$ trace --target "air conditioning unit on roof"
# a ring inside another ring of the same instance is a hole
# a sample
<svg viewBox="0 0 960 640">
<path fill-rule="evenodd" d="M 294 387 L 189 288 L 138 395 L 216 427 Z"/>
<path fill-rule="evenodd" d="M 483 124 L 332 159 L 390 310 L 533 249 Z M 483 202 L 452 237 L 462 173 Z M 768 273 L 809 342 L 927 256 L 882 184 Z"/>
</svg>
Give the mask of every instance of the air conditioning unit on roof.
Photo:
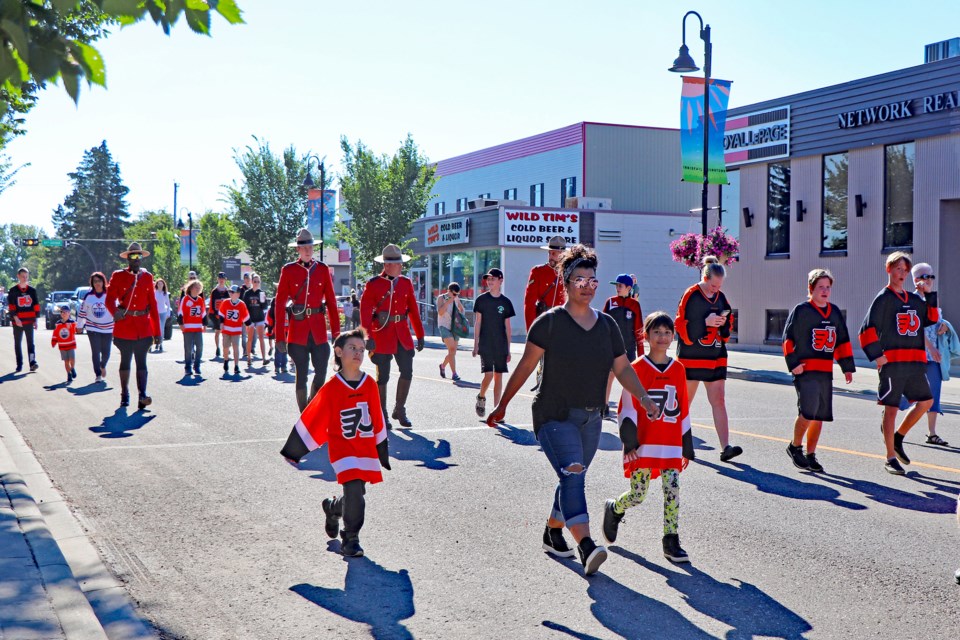
<svg viewBox="0 0 960 640">
<path fill-rule="evenodd" d="M 468 210 L 479 209 L 489 207 L 493 207 L 498 205 L 499 201 L 495 199 L 479 198 L 468 201 Z"/>
</svg>

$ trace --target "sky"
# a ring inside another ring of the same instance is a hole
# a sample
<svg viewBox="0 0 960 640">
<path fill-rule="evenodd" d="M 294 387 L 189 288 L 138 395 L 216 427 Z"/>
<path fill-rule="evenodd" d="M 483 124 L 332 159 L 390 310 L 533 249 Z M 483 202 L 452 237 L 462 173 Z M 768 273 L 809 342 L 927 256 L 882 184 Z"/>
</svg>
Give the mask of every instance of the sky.
<svg viewBox="0 0 960 640">
<path fill-rule="evenodd" d="M 791 3 L 748 0 L 686 4 L 662 0 L 486 0 L 482 3 L 447 0 L 320 2 L 313 0 L 238 0 L 247 24 L 232 27 L 215 15 L 210 37 L 195 35 L 181 22 L 168 37 L 150 22 L 119 29 L 97 44 L 107 63 L 107 89 L 84 87 L 77 106 L 58 85 L 48 88 L 26 120 L 27 134 L 10 143 L 6 150 L 16 164 L 30 164 L 19 173 L 17 184 L 0 195 L 0 223 L 36 223 L 52 234 L 51 213 L 72 190 L 67 174 L 76 169 L 84 152 L 106 140 L 129 191 L 130 213 L 173 208 L 174 182 L 179 183 L 178 212 L 226 211 L 222 187 L 240 179 L 233 155 L 259 140 L 278 153 L 289 146 L 327 158 L 328 172 L 340 172 L 340 137 L 361 141 L 378 153 L 393 153 L 409 132 L 429 160 L 439 160 L 586 120 L 678 128 L 681 77 L 668 71 L 681 43 L 681 20 L 686 10 L 697 10 L 711 27 L 714 77 L 733 81 L 730 108 L 922 64 L 924 44 L 960 36 L 960 2 L 935 0 L 909 5 L 883 0 L 813 0 Z M 703 49 L 695 16 L 687 20 L 687 42 L 694 60 L 703 63 Z"/>
</svg>

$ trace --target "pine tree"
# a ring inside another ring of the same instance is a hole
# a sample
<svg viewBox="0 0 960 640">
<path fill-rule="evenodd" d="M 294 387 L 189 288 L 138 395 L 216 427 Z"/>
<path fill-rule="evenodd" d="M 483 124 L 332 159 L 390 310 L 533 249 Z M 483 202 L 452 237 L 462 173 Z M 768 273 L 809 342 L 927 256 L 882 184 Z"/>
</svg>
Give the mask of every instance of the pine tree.
<svg viewBox="0 0 960 640">
<path fill-rule="evenodd" d="M 68 174 L 73 184 L 73 191 L 55 211 L 53 218 L 56 237 L 79 243 L 89 251 L 89 255 L 80 247 L 67 245 L 62 249 L 51 249 L 44 260 L 44 277 L 49 289 L 70 289 L 85 283 L 88 275 L 94 268 L 105 273 L 108 278 L 113 270 L 122 266 L 118 254 L 126 248 L 124 237 L 129 215 L 125 199 L 130 190 L 122 182 L 118 165 L 112 158 L 105 141 L 99 146 L 86 151 L 76 171 Z M 86 238 L 97 241 L 83 242 Z M 103 239 L 113 239 L 107 243 Z"/>
</svg>

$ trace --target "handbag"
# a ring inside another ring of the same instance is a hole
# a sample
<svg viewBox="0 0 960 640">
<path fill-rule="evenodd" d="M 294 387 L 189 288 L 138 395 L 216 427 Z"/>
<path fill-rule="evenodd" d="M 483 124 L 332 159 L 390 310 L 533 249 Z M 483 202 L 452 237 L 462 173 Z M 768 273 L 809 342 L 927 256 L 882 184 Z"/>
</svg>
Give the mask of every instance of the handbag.
<svg viewBox="0 0 960 640">
<path fill-rule="evenodd" d="M 458 309 L 455 301 L 452 305 L 451 314 L 451 333 L 458 338 L 465 338 L 469 336 L 469 324 L 466 318 Z"/>
</svg>

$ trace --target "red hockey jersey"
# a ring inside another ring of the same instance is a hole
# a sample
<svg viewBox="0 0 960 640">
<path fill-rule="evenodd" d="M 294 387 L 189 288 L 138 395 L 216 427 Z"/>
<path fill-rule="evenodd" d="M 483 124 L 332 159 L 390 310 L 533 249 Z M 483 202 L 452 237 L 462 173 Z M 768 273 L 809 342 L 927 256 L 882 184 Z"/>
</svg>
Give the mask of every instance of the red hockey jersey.
<svg viewBox="0 0 960 640">
<path fill-rule="evenodd" d="M 242 301 L 238 301 L 235 306 L 230 299 L 221 302 L 219 310 L 219 315 L 222 320 L 222 324 L 221 329 L 222 333 L 229 335 L 240 335 L 243 330 L 243 325 L 249 318 L 249 312 L 246 306 Z"/>
<path fill-rule="evenodd" d="M 376 445 L 387 438 L 377 383 L 365 373 L 356 389 L 343 379 L 338 373 L 325 383 L 301 415 L 295 426 L 295 430 L 309 452 L 327 443 L 330 461 L 337 475 L 337 481 L 341 484 L 357 479 L 372 483 L 382 482 L 381 465 Z"/>
<path fill-rule="evenodd" d="M 632 365 L 647 393 L 661 407 L 661 416 L 655 421 L 650 420 L 637 399 L 627 391 L 623 391 L 618 410 L 618 418 L 621 425 L 627 418 L 637 425 L 638 459 L 624 463 L 624 475 L 629 479 L 637 469 L 651 469 L 651 478 L 659 477 L 661 469 L 682 469 L 687 465 L 683 455 L 683 438 L 691 429 L 685 368 L 679 361 L 671 359 L 663 372 L 646 356 L 641 356 Z"/>
<path fill-rule="evenodd" d="M 194 298 L 188 295 L 184 295 L 180 303 L 178 313 L 182 320 L 182 332 L 187 333 L 200 332 L 204 331 L 203 319 L 206 314 L 206 306 L 204 298 L 201 296 Z"/>
<path fill-rule="evenodd" d="M 76 325 L 74 321 L 70 320 L 66 321 L 58 320 L 52 332 L 51 346 L 58 346 L 61 351 L 76 349 Z"/>
<path fill-rule="evenodd" d="M 678 337 L 677 356 L 695 380 L 717 380 L 726 378 L 727 356 L 726 344 L 731 335 L 732 320 L 728 315 L 724 324 L 719 327 L 706 327 L 706 318 L 712 314 L 720 315 L 725 311 L 729 313 L 732 309 L 723 292 L 717 292 L 713 298 L 707 298 L 699 284 L 695 284 L 686 290 L 679 304 L 675 324 Z"/>
</svg>

